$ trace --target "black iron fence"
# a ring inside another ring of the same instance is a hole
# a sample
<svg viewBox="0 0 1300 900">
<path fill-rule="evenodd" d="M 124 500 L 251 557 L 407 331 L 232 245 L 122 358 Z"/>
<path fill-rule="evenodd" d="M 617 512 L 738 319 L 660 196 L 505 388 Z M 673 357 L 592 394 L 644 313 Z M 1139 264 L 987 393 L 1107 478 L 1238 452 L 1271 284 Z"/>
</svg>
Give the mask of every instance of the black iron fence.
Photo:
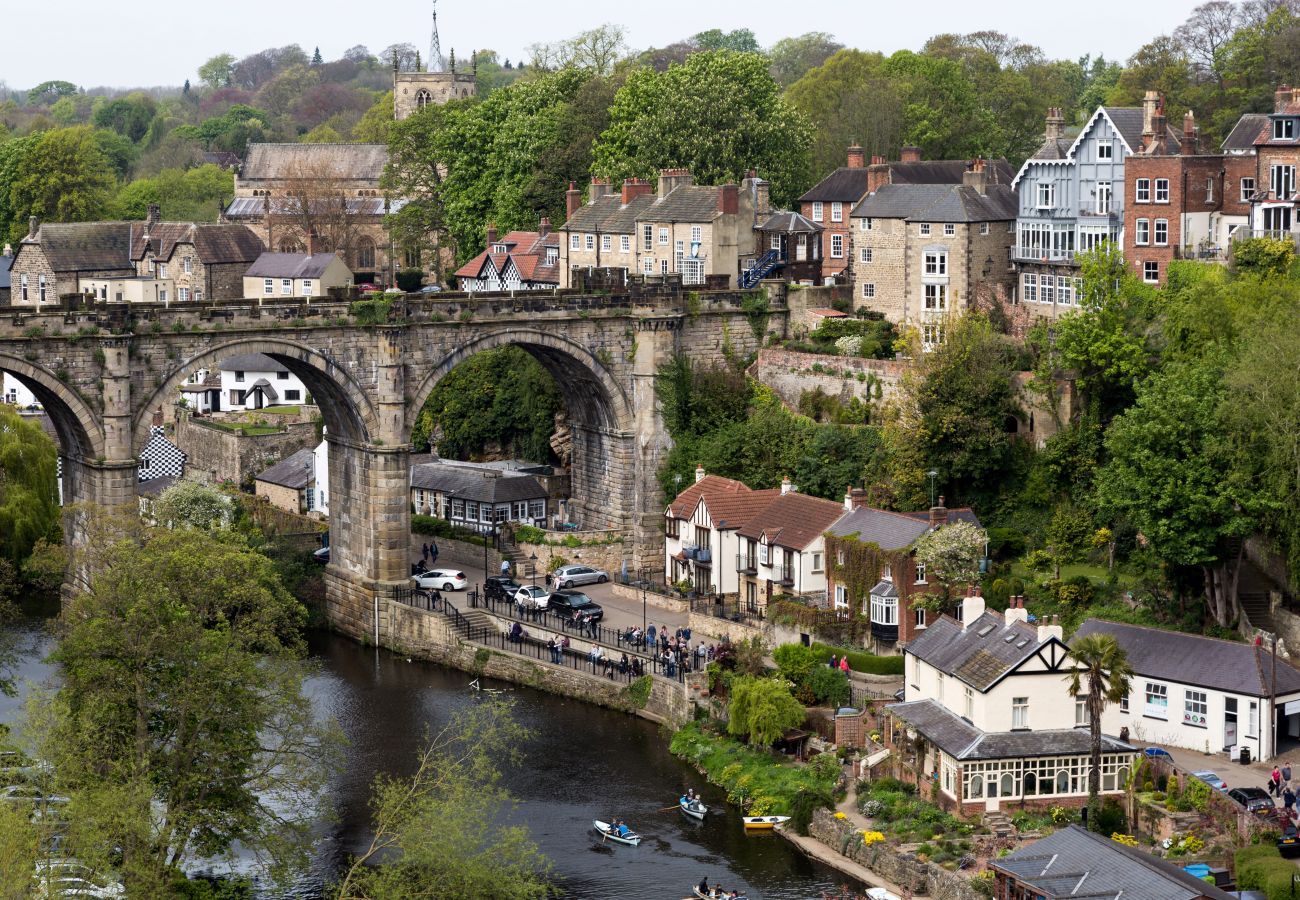
<svg viewBox="0 0 1300 900">
<path fill-rule="evenodd" d="M 648 655 L 653 652 L 647 633 L 636 627 L 620 629 L 603 625 L 598 621 L 582 615 L 573 616 L 558 614 L 548 609 L 539 609 L 529 606 L 522 606 L 510 598 L 489 597 L 475 589 L 466 594 L 471 608 L 482 608 L 496 615 L 523 623 L 531 622 L 626 652 L 640 652 Z M 660 636 L 656 629 L 656 639 Z M 690 640 L 689 635 L 685 635 L 686 640 Z"/>
<path fill-rule="evenodd" d="M 691 599 L 690 608 L 692 613 L 714 617 L 760 628 L 764 621 L 764 611 L 756 605 L 752 606 L 737 597 L 710 596 Z"/>
</svg>

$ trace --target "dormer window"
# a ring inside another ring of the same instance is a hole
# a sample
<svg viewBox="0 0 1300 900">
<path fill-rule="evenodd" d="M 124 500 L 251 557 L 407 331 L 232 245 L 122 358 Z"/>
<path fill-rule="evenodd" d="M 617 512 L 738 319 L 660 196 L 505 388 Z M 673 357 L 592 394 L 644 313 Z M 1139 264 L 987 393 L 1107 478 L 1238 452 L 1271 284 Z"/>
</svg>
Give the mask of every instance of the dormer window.
<svg viewBox="0 0 1300 900">
<path fill-rule="evenodd" d="M 1295 119 L 1285 118 L 1287 119 L 1275 119 L 1273 125 L 1273 140 L 1295 140 Z"/>
<path fill-rule="evenodd" d="M 546 250 L 546 265 L 551 266 L 556 264 L 558 260 L 558 248 L 554 247 L 548 247 Z"/>
<path fill-rule="evenodd" d="M 499 243 L 493 245 L 492 249 L 492 253 L 497 254 L 504 254 L 508 252 L 508 247 L 504 244 Z"/>
</svg>

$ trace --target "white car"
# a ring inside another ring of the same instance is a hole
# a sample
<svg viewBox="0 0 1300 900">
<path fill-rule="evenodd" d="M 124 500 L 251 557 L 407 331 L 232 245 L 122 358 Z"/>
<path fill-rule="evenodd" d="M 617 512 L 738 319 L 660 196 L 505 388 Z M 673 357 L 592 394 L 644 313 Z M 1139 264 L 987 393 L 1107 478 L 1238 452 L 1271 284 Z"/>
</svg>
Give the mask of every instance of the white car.
<svg viewBox="0 0 1300 900">
<path fill-rule="evenodd" d="M 468 583 L 464 572 L 454 569 L 436 568 L 411 577 L 419 588 L 428 590 L 451 591 L 461 591 L 467 588 Z"/>
<path fill-rule="evenodd" d="M 514 595 L 514 601 L 520 608 L 547 609 L 550 592 L 544 588 L 536 586 L 522 586 Z"/>
</svg>

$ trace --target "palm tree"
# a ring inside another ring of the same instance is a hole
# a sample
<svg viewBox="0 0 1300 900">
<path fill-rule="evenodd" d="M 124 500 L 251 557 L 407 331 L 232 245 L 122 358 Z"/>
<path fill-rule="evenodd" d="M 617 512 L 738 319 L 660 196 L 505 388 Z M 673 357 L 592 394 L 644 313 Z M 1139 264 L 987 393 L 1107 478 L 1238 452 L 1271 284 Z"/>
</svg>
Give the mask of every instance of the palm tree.
<svg viewBox="0 0 1300 900">
<path fill-rule="evenodd" d="M 1076 664 L 1069 676 L 1069 695 L 1075 699 L 1086 698 L 1091 740 L 1088 785 L 1089 796 L 1088 807 L 1090 828 L 1096 830 L 1100 809 L 1101 719 L 1106 704 L 1120 702 L 1129 692 L 1134 672 L 1128 662 L 1124 651 L 1113 636 L 1105 634 L 1093 634 L 1075 640 L 1069 650 Z"/>
</svg>

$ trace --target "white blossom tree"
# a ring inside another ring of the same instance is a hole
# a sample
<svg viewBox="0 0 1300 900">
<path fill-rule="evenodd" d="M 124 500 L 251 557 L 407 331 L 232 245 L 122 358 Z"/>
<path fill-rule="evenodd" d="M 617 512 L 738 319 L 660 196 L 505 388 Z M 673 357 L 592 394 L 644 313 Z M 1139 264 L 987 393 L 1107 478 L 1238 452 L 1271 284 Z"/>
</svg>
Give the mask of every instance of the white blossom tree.
<svg viewBox="0 0 1300 900">
<path fill-rule="evenodd" d="M 958 522 L 931 531 L 919 538 L 913 546 L 916 562 L 925 566 L 927 582 L 939 589 L 912 603 L 928 610 L 939 612 L 947 609 L 956 591 L 961 591 L 978 580 L 980 563 L 985 554 L 988 536 L 983 529 L 966 522 Z"/>
</svg>

